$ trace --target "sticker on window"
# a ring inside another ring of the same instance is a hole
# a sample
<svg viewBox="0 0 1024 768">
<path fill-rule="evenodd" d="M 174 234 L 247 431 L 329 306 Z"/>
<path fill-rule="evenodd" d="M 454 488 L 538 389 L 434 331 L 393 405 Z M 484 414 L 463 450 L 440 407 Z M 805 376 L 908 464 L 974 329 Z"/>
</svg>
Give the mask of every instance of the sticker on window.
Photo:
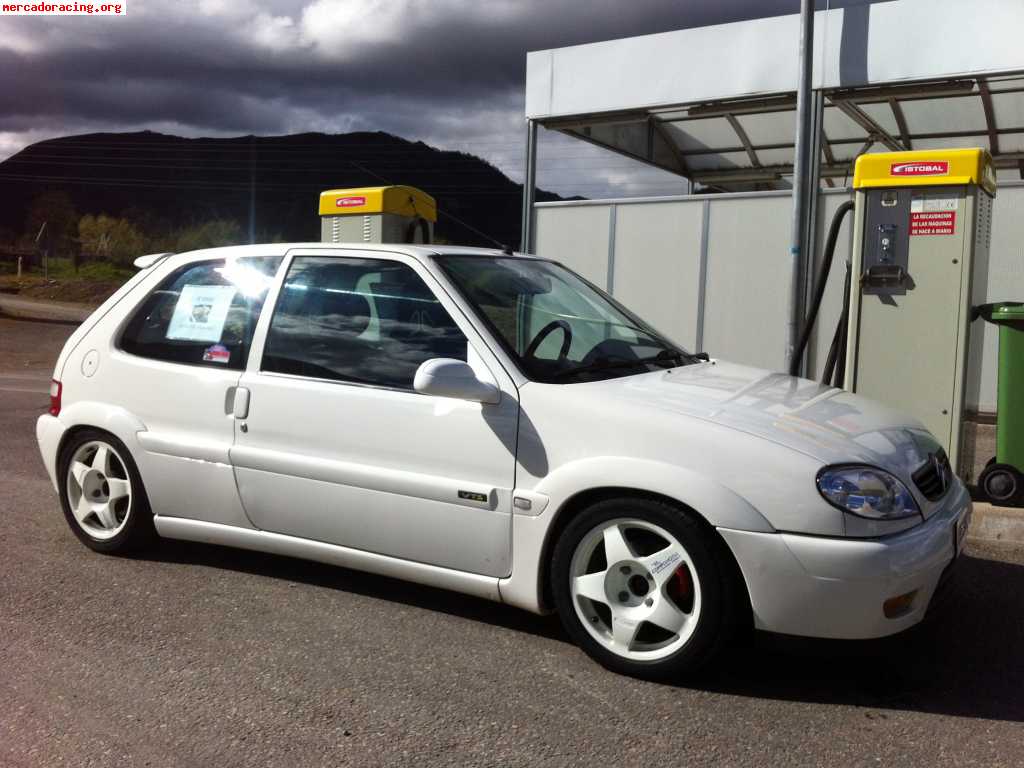
<svg viewBox="0 0 1024 768">
<path fill-rule="evenodd" d="M 204 350 L 203 357 L 203 361 L 221 363 L 225 364 L 229 362 L 231 353 L 226 347 L 220 344 L 216 344 Z"/>
<path fill-rule="evenodd" d="M 234 286 L 187 285 L 182 289 L 166 334 L 168 339 L 216 342 L 220 340 L 230 307 L 236 291 Z"/>
</svg>

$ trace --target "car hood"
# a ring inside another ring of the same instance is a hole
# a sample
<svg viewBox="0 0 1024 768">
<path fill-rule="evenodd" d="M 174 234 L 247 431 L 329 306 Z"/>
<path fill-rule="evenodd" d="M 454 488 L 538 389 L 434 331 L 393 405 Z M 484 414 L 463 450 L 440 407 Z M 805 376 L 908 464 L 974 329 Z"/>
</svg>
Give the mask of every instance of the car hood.
<svg viewBox="0 0 1024 768">
<path fill-rule="evenodd" d="M 817 382 L 723 361 L 714 361 L 583 385 L 602 388 L 601 397 L 626 405 L 654 408 L 723 425 L 806 454 L 825 463 L 864 463 L 884 468 L 909 481 L 911 473 L 941 448 L 918 420 L 876 402 Z"/>
</svg>

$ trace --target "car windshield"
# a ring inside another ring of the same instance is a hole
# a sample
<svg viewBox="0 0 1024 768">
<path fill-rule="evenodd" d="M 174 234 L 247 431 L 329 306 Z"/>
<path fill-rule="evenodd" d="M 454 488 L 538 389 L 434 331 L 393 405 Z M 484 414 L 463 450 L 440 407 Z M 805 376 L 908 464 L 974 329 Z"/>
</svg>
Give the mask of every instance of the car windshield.
<svg viewBox="0 0 1024 768">
<path fill-rule="evenodd" d="M 531 379 L 553 383 L 567 383 L 623 376 L 694 362 L 696 358 L 669 341 L 606 294 L 563 266 L 539 259 L 446 255 L 437 257 L 437 261 L 462 294 L 488 323 L 506 349 L 517 359 L 522 369 Z"/>
</svg>

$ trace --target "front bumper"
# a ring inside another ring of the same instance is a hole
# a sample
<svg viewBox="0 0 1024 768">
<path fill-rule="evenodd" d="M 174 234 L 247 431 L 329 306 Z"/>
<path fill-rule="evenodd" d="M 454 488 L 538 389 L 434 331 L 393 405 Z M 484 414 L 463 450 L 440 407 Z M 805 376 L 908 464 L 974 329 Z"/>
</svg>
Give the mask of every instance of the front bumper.
<svg viewBox="0 0 1024 768">
<path fill-rule="evenodd" d="M 725 529 L 718 529 L 736 557 L 748 587 L 756 628 L 774 632 L 820 638 L 857 639 L 883 637 L 906 629 L 922 620 L 945 569 L 952 563 L 962 542 L 955 531 L 965 531 L 972 510 L 970 497 L 961 483 L 950 492 L 943 506 L 921 525 L 902 533 L 878 539 L 839 539 L 783 533 L 762 533 Z M 909 611 L 895 618 L 887 618 L 883 608 L 885 600 L 916 591 Z"/>
</svg>

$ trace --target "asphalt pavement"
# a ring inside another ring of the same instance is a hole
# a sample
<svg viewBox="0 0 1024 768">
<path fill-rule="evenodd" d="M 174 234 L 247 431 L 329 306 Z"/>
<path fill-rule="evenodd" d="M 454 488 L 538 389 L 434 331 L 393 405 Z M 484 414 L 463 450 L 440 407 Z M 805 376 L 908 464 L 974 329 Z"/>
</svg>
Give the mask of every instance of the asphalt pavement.
<svg viewBox="0 0 1024 768">
<path fill-rule="evenodd" d="M 46 387 L 59 346 L 73 327 L 0 319 L 0 765 L 11 766 L 508 766 L 937 765 L 1024 765 L 1024 550 L 970 543 L 945 599 L 919 628 L 893 639 L 868 643 L 804 641 L 758 634 L 726 651 L 715 670 L 684 685 L 637 682 L 602 670 L 568 642 L 555 619 L 429 588 L 289 558 L 167 541 L 151 552 L 130 559 L 102 556 L 85 549 L 67 529 L 37 453 L 33 422 L 47 406 Z"/>
</svg>

